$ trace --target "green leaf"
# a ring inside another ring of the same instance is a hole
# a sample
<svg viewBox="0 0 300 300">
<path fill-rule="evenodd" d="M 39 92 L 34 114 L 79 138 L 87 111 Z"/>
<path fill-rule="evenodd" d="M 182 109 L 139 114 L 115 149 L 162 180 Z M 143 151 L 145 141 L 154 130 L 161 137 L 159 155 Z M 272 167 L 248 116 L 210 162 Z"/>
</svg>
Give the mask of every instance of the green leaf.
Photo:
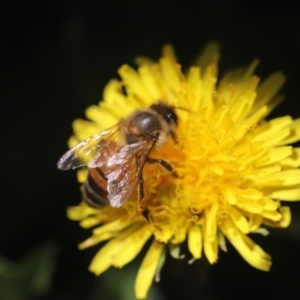
<svg viewBox="0 0 300 300">
<path fill-rule="evenodd" d="M 17 262 L 10 261 L 4 257 L 0 255 L 0 299 L 20 300 L 29 299 L 45 294 L 51 286 L 51 278 L 55 268 L 56 252 L 56 247 L 52 244 L 48 243 L 37 247 L 30 252 Z"/>
</svg>

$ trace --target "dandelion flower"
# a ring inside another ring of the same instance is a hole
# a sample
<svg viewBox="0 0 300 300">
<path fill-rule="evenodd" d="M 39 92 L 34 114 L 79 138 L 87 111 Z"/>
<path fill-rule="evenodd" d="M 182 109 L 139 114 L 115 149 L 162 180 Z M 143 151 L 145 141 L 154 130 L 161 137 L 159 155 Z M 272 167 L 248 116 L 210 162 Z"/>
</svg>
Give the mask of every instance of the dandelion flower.
<svg viewBox="0 0 300 300">
<path fill-rule="evenodd" d="M 148 219 L 138 209 L 137 193 L 133 193 L 130 199 L 119 209 L 108 205 L 96 209 L 88 206 L 84 201 L 78 206 L 68 208 L 68 217 L 79 222 L 84 229 L 93 228 L 92 236 L 79 245 L 80 250 L 90 247 L 104 241 L 108 242 L 97 252 L 88 269 L 98 276 L 112 266 L 121 268 L 135 258 L 148 241 L 150 245 L 138 271 L 135 286 L 135 294 L 138 299 L 145 298 L 153 280 L 159 280 L 159 273 L 168 250 L 175 259 L 181 257 L 180 248 L 186 242 L 190 253 L 185 253 L 190 264 L 204 255 L 211 264 L 217 262 L 219 249 L 226 251 L 226 240 L 230 242 L 250 265 L 262 271 L 268 271 L 271 266 L 271 256 L 267 253 L 249 237 L 249 233 L 268 234 L 266 226 L 285 228 L 290 224 L 291 216 L 289 208 L 282 205 L 282 201 L 300 201 L 300 148 L 291 147 L 292 143 L 300 140 L 300 119 L 293 120 L 289 115 L 269 120 L 265 119 L 272 109 L 283 99 L 279 92 L 286 78 L 279 71 L 262 81 L 254 73 L 257 61 L 244 68 L 228 72 L 222 79 L 218 80 L 218 45 L 213 43 L 208 45 L 193 66 L 184 74 L 172 49 L 169 45 L 163 48 L 162 58 L 157 62 L 141 57 L 137 59 L 138 70 L 124 64 L 119 70 L 121 81 L 111 80 L 104 89 L 103 101 L 86 109 L 87 120 L 75 120 L 73 124 L 74 134 L 69 141 L 70 148 L 92 135 L 112 126 L 136 110 L 146 108 L 160 101 L 175 107 L 179 119 L 176 131 L 177 144 L 171 140 L 161 147 L 153 151 L 153 156 L 168 161 L 176 170 L 179 176 L 175 177 L 158 164 L 145 164 L 143 176 Z M 78 182 L 85 183 L 88 171 L 82 168 L 78 173 Z"/>
</svg>

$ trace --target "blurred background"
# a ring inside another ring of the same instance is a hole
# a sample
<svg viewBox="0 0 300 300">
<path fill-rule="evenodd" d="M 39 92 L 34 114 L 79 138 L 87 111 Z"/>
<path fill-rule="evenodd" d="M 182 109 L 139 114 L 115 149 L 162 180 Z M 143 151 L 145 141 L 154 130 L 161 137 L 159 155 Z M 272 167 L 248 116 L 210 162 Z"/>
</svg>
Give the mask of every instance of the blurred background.
<svg viewBox="0 0 300 300">
<path fill-rule="evenodd" d="M 0 208 L 0 299 L 8 300 L 39 299 L 70 299 L 79 300 L 134 299 L 133 289 L 135 276 L 143 254 L 132 263 L 121 270 L 112 269 L 97 278 L 86 269 L 99 246 L 83 251 L 77 250 L 77 244 L 91 234 L 66 218 L 66 206 L 79 204 L 80 194 L 75 172 L 61 172 L 56 169 L 57 160 L 67 149 L 66 142 L 71 133 L 71 122 L 78 117 L 83 118 L 85 108 L 101 100 L 104 86 L 112 78 L 118 78 L 117 70 L 124 62 L 133 65 L 133 58 L 140 53 L 158 59 L 162 44 L 173 43 L 182 66 L 186 66 L 209 40 L 218 40 L 222 46 L 220 68 L 221 74 L 230 68 L 245 64 L 256 58 L 262 60 L 257 72 L 262 78 L 279 69 L 289 77 L 283 91 L 287 96 L 285 102 L 272 113 L 272 117 L 288 114 L 299 118 L 300 20 L 296 1 L 237 1 L 233 0 L 191 1 L 126 0 L 122 1 L 63 1 L 11 2 L 1 9 L 2 74 L 1 105 L 1 180 L 2 190 Z M 228 254 L 221 253 L 218 263 L 210 268 L 204 259 L 189 266 L 187 262 L 168 258 L 161 275 L 161 282 L 153 284 L 148 299 L 164 300 L 175 299 L 226 299 L 241 298 L 245 295 L 249 298 L 293 299 L 298 294 L 300 273 L 300 203 L 289 203 L 293 212 L 293 224 L 286 230 L 272 230 L 268 237 L 253 237 L 273 258 L 273 267 L 267 274 L 250 267 L 230 244 Z"/>
</svg>

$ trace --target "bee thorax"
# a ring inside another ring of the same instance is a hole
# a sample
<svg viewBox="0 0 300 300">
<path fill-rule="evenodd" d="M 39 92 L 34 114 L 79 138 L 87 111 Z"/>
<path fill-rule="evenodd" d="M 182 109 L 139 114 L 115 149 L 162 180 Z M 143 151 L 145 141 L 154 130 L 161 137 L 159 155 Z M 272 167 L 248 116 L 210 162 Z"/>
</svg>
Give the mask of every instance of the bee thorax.
<svg viewBox="0 0 300 300">
<path fill-rule="evenodd" d="M 162 126 L 160 116 L 158 116 L 154 113 L 146 111 L 142 111 L 135 115 L 130 121 L 128 126 L 128 130 L 126 133 L 126 139 L 127 143 L 132 144 L 144 140 L 154 139 L 158 139 L 161 129 L 162 131 Z"/>
</svg>

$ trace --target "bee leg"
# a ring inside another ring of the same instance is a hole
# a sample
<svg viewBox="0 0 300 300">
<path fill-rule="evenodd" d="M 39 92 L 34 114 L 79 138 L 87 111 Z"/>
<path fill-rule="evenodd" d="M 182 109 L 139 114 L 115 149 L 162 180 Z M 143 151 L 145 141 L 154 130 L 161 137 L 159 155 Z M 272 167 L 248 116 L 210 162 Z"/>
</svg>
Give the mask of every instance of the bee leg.
<svg viewBox="0 0 300 300">
<path fill-rule="evenodd" d="M 174 131 L 170 131 L 170 134 L 172 139 L 177 146 L 178 142 L 176 134 Z"/>
<path fill-rule="evenodd" d="M 143 178 L 141 165 L 140 162 L 139 157 L 137 157 L 137 162 L 138 170 L 137 168 L 138 186 L 138 210 L 144 215 L 143 211 L 147 211 L 147 209 L 146 207 L 141 204 L 143 204 L 142 201 L 144 197 L 144 182 Z"/>
<path fill-rule="evenodd" d="M 138 181 L 139 179 L 138 188 L 138 209 L 146 220 L 149 222 L 150 220 L 150 213 L 147 207 L 143 201 L 142 201 L 144 197 L 144 181 L 142 175 L 142 174 L 137 175 L 139 176 Z"/>
<path fill-rule="evenodd" d="M 173 176 L 177 178 L 178 176 L 177 172 L 176 172 L 171 164 L 161 159 L 155 159 L 147 158 L 146 162 L 147 161 L 149 163 L 158 163 L 167 170 L 172 173 Z"/>
<path fill-rule="evenodd" d="M 144 197 L 144 181 L 141 173 L 140 175 L 139 173 L 138 178 L 138 182 L 139 180 L 138 187 L 138 199 L 140 203 L 141 201 Z"/>
<path fill-rule="evenodd" d="M 149 222 L 150 220 L 150 212 L 146 206 L 141 212 L 141 213 L 145 219 Z"/>
</svg>

